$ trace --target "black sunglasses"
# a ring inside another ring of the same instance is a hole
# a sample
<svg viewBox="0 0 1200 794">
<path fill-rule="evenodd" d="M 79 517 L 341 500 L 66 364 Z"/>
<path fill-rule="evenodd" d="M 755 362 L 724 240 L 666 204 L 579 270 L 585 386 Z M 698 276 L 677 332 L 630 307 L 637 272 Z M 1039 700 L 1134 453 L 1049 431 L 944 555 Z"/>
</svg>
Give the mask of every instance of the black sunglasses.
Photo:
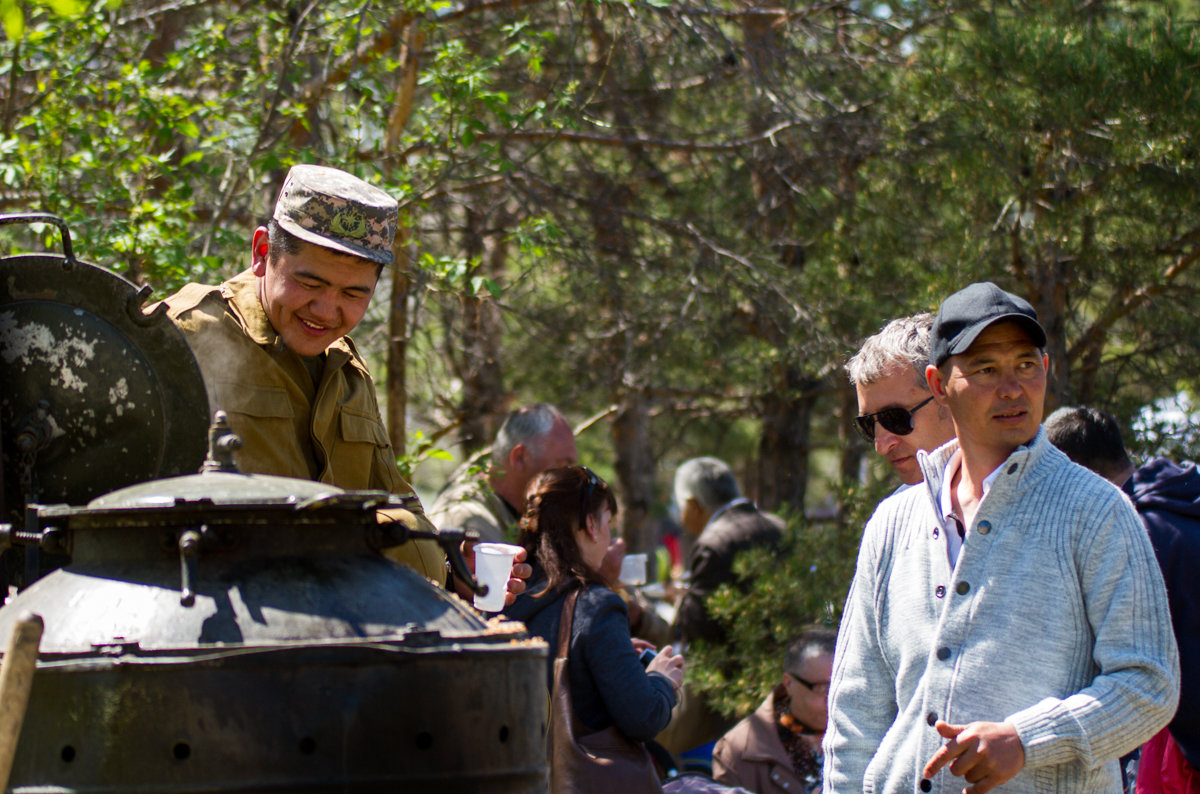
<svg viewBox="0 0 1200 794">
<path fill-rule="evenodd" d="M 875 425 L 877 421 L 885 429 L 893 434 L 903 436 L 913 432 L 913 415 L 934 398 L 930 396 L 910 410 L 899 406 L 890 406 L 874 413 L 857 416 L 855 420 L 855 425 L 863 437 L 870 442 L 875 442 Z"/>
<path fill-rule="evenodd" d="M 581 504 L 580 523 L 580 529 L 586 528 L 586 518 L 588 514 L 588 505 L 594 490 L 599 484 L 599 479 L 587 466 L 579 466 L 586 473 L 588 480 L 584 490 Z"/>
<path fill-rule="evenodd" d="M 827 681 L 824 682 L 812 683 L 799 676 L 794 673 L 789 673 L 790 676 L 815 694 L 820 695 L 828 693 L 831 682 Z"/>
</svg>

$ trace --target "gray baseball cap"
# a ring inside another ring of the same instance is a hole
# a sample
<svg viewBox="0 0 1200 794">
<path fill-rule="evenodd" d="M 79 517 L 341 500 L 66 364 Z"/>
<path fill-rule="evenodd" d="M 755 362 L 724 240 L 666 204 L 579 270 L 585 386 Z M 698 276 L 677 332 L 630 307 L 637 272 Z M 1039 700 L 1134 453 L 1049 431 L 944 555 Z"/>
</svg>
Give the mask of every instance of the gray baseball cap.
<svg viewBox="0 0 1200 794">
<path fill-rule="evenodd" d="M 272 216 L 283 229 L 306 242 L 387 265 L 394 261 L 392 246 L 398 219 L 398 202 L 385 192 L 346 172 L 330 167 L 303 164 L 291 167 L 280 192 Z"/>
</svg>

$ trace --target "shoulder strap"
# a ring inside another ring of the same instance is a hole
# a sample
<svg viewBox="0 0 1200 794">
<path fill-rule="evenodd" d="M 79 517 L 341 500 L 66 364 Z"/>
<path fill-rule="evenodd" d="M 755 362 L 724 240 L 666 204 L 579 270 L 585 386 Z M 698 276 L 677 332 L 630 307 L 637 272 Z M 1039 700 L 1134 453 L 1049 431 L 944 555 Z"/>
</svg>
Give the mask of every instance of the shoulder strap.
<svg viewBox="0 0 1200 794">
<path fill-rule="evenodd" d="M 576 587 L 565 598 L 561 613 L 558 638 L 557 658 L 568 658 L 573 618 L 576 602 L 583 587 Z"/>
</svg>

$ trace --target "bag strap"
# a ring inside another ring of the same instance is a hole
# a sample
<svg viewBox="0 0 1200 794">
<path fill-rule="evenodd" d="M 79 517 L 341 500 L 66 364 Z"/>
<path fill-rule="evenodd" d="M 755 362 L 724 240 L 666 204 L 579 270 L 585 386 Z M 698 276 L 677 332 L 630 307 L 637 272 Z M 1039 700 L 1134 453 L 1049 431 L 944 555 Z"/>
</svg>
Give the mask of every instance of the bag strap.
<svg viewBox="0 0 1200 794">
<path fill-rule="evenodd" d="M 576 602 L 583 587 L 576 587 L 565 597 L 560 618 L 559 631 L 556 658 L 567 659 L 569 654 L 569 646 L 573 624 L 573 618 Z"/>
</svg>

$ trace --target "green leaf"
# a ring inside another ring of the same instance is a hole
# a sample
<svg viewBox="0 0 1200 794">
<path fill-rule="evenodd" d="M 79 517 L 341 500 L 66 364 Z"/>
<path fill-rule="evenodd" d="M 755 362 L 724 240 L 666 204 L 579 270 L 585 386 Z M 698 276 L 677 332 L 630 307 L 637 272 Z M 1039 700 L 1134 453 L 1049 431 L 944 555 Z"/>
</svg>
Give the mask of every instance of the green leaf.
<svg viewBox="0 0 1200 794">
<path fill-rule="evenodd" d="M 57 15 L 65 17 L 72 17 L 82 12 L 86 5 L 82 0 L 47 0 L 47 4 Z"/>
<path fill-rule="evenodd" d="M 19 41 L 23 36 L 25 27 L 24 16 L 19 4 L 16 0 L 0 0 L 0 21 L 3 25 L 7 38 L 14 42 Z"/>
</svg>

